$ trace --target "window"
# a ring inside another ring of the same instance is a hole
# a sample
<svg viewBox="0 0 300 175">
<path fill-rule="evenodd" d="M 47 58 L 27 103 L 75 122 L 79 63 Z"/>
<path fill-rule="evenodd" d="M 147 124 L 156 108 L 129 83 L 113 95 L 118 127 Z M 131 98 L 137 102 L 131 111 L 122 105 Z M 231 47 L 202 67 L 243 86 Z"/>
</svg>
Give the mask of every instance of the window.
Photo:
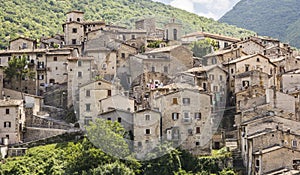
<svg viewBox="0 0 300 175">
<path fill-rule="evenodd" d="M 196 114 L 195 112 L 195 119 L 197 120 L 201 120 L 201 112 L 197 112 Z"/>
<path fill-rule="evenodd" d="M 260 60 L 261 59 L 257 58 L 257 62 L 260 62 Z"/>
<path fill-rule="evenodd" d="M 73 28 L 72 31 L 72 33 L 77 33 L 77 28 Z"/>
<path fill-rule="evenodd" d="M 90 90 L 86 90 L 86 97 L 90 97 Z"/>
<path fill-rule="evenodd" d="M 44 75 L 39 75 L 39 80 L 43 80 L 44 79 Z"/>
<path fill-rule="evenodd" d="M 228 45 L 228 43 L 226 42 L 224 42 L 224 47 L 227 47 Z"/>
<path fill-rule="evenodd" d="M 168 67 L 166 66 L 164 66 L 164 73 L 168 73 Z"/>
<path fill-rule="evenodd" d="M 78 61 L 77 63 L 79 68 L 80 67 L 82 66 L 82 61 Z"/>
<path fill-rule="evenodd" d="M 7 122 L 9 121 L 5 122 L 4 123 L 4 128 L 11 128 L 11 122 Z"/>
<path fill-rule="evenodd" d="M 122 122 L 122 118 L 120 117 L 118 117 L 118 122 L 121 123 Z"/>
<path fill-rule="evenodd" d="M 245 65 L 245 70 L 246 72 L 250 70 L 249 69 L 250 65 L 248 64 Z"/>
<path fill-rule="evenodd" d="M 197 145 L 195 146 L 199 146 L 200 144 L 200 142 L 198 141 L 194 143 Z"/>
<path fill-rule="evenodd" d="M 175 113 L 177 112 L 173 113 L 172 114 L 172 118 L 174 121 L 178 120 L 179 116 L 179 113 Z"/>
<path fill-rule="evenodd" d="M 82 72 L 78 72 L 78 77 L 81 78 L 82 76 Z"/>
<path fill-rule="evenodd" d="M 8 109 L 6 109 L 6 114 L 9 114 L 10 112 L 10 110 Z"/>
<path fill-rule="evenodd" d="M 26 49 L 27 47 L 27 43 L 23 43 L 22 45 L 22 49 Z"/>
<path fill-rule="evenodd" d="M 189 119 L 190 118 L 189 113 L 189 111 L 183 111 L 184 116 L 183 114 L 184 119 Z"/>
<path fill-rule="evenodd" d="M 77 21 L 80 22 L 80 18 L 77 18 Z"/>
<path fill-rule="evenodd" d="M 196 134 L 200 134 L 200 127 L 196 127 Z"/>
<path fill-rule="evenodd" d="M 151 68 L 152 73 L 153 72 L 155 72 L 155 67 L 153 65 Z"/>
<path fill-rule="evenodd" d="M 107 96 L 111 96 L 111 90 L 108 90 L 107 92 Z"/>
<path fill-rule="evenodd" d="M 74 46 L 77 42 L 76 41 L 76 39 L 72 39 L 72 43 Z"/>
<path fill-rule="evenodd" d="M 214 80 L 214 75 L 210 74 L 209 77 L 210 80 Z"/>
<path fill-rule="evenodd" d="M 219 77 L 220 82 L 221 81 L 223 81 L 223 76 L 221 74 Z"/>
<path fill-rule="evenodd" d="M 190 98 L 183 98 L 183 105 L 189 105 L 190 103 Z"/>
<path fill-rule="evenodd" d="M 131 39 L 135 39 L 136 38 L 135 35 L 131 35 Z"/>
<path fill-rule="evenodd" d="M 213 90 L 214 92 L 218 92 L 218 86 L 213 86 Z"/>
<path fill-rule="evenodd" d="M 121 58 L 125 58 L 125 53 L 121 53 Z"/>
<path fill-rule="evenodd" d="M 178 102 L 177 98 L 173 98 L 172 104 L 178 104 Z"/>
<path fill-rule="evenodd" d="M 89 125 L 90 122 L 92 122 L 92 117 L 85 117 L 84 120 L 84 125 Z"/>
<path fill-rule="evenodd" d="M 259 167 L 260 166 L 260 162 L 259 159 L 256 159 L 255 164 L 256 167 Z"/>
<path fill-rule="evenodd" d="M 123 40 L 125 41 L 126 40 L 126 36 L 124 34 L 123 36 Z"/>
<path fill-rule="evenodd" d="M 107 118 L 108 121 L 111 121 L 111 118 Z"/>
<path fill-rule="evenodd" d="M 91 111 L 91 107 L 90 109 L 91 105 L 92 104 L 86 104 L 86 111 Z"/>
<path fill-rule="evenodd" d="M 292 142 L 292 146 L 293 148 L 297 147 L 297 140 L 293 140 Z"/>
<path fill-rule="evenodd" d="M 142 142 L 138 142 L 138 146 L 141 147 L 142 146 Z"/>
<path fill-rule="evenodd" d="M 145 134 L 150 135 L 148 134 L 152 134 L 151 133 L 150 129 L 146 129 L 145 132 Z"/>
<path fill-rule="evenodd" d="M 175 40 L 177 40 L 177 29 L 173 29 L 174 39 Z"/>
<path fill-rule="evenodd" d="M 232 75 L 234 73 L 234 69 L 232 67 L 231 72 Z"/>
<path fill-rule="evenodd" d="M 212 65 L 217 64 L 217 60 L 214 56 L 212 59 Z"/>
<path fill-rule="evenodd" d="M 150 120 L 150 115 L 149 114 L 145 114 L 145 120 Z"/>
</svg>

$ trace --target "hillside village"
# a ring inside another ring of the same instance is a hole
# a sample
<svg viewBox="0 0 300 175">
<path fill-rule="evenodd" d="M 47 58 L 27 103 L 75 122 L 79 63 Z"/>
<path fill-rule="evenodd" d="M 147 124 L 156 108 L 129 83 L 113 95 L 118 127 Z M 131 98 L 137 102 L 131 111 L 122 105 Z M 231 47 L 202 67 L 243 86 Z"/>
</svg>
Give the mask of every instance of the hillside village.
<svg viewBox="0 0 300 175">
<path fill-rule="evenodd" d="M 157 28 L 154 17 L 136 21 L 135 29 L 107 24 L 103 21 L 85 21 L 83 11 L 71 11 L 66 14 L 66 19 L 62 27 L 64 33 L 49 37 L 43 37 L 38 40 L 22 37 L 11 40 L 6 50 L 0 50 L 0 136 L 1 154 L 3 158 L 10 156 L 21 155 L 26 151 L 26 144 L 66 133 L 73 133 L 84 131 L 84 127 L 99 118 L 119 122 L 132 136 L 132 146 L 137 158 L 141 159 L 162 142 L 167 141 L 188 151 L 197 156 L 210 155 L 212 150 L 227 147 L 234 155 L 233 166 L 244 169 L 248 174 L 265 174 L 300 173 L 300 54 L 287 44 L 268 37 L 254 36 L 239 39 L 200 31 L 183 35 L 181 24 L 173 18 L 162 28 Z M 216 49 L 203 57 L 196 57 L 190 47 L 191 43 L 207 39 L 212 40 L 216 43 Z M 17 68 L 9 72 L 10 68 L 17 64 L 18 60 L 25 60 L 24 72 Z M 65 121 L 65 116 L 72 118 L 72 122 Z"/>
</svg>

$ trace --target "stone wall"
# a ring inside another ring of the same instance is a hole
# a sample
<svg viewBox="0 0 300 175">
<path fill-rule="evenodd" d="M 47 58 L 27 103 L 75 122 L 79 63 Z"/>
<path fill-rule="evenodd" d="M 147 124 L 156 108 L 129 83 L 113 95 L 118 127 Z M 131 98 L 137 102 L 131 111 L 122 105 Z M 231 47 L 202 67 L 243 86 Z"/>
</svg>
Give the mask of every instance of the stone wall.
<svg viewBox="0 0 300 175">
<path fill-rule="evenodd" d="M 40 128 L 28 127 L 27 127 L 24 135 L 23 142 L 28 142 L 43 139 L 55 136 L 60 135 L 67 132 L 67 130 L 57 129 Z"/>
</svg>

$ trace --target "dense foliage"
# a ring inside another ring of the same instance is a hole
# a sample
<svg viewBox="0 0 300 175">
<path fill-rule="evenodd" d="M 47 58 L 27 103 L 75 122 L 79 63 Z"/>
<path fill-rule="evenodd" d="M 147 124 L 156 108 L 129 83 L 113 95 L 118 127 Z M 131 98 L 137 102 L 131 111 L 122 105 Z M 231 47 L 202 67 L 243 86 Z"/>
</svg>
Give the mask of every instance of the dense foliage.
<svg viewBox="0 0 300 175">
<path fill-rule="evenodd" d="M 226 174 L 235 173 L 231 170 L 223 170 L 219 165 L 225 165 L 230 154 L 226 152 L 219 152 L 209 157 L 194 157 L 187 152 L 176 149 L 174 149 L 167 145 L 163 145 L 161 149 L 168 150 L 167 154 L 159 158 L 143 162 L 139 162 L 135 159 L 129 157 L 125 160 L 118 159 L 104 152 L 100 149 L 95 147 L 86 137 L 85 139 L 75 142 L 60 143 L 30 148 L 27 152 L 25 156 L 9 158 L 4 161 L 4 163 L 0 163 L 0 175 L 15 174 L 29 175 L 40 174 L 89 174 L 94 175 L 99 174 L 108 175 L 113 174 L 124 175 L 143 174 L 147 175 L 160 174 L 176 174 L 180 175 L 191 174 L 206 174 L 217 173 Z M 109 122 L 105 124 L 100 120 L 95 123 L 101 127 L 106 126 L 110 126 L 105 130 L 109 130 L 119 136 L 124 136 L 124 131 L 120 124 Z M 125 144 L 119 146 L 127 149 Z M 91 130 L 95 129 L 93 125 Z M 120 140 L 115 142 L 122 142 L 120 138 Z"/>
<path fill-rule="evenodd" d="M 277 38 L 283 41 L 288 42 L 293 46 L 300 48 L 300 10 L 299 12 L 300 1 L 298 0 L 241 0 L 234 8 L 223 16 L 219 21 L 221 22 L 225 22 L 229 24 L 248 29 L 256 32 L 260 35 L 266 36 L 270 36 L 274 38 Z"/>
<path fill-rule="evenodd" d="M 206 38 L 206 39 L 198 41 L 196 41 L 190 44 L 191 51 L 193 52 L 194 56 L 198 57 L 202 57 L 218 49 L 218 45 L 215 40 L 212 40 L 208 38 Z"/>
<path fill-rule="evenodd" d="M 23 35 L 37 39 L 43 35 L 48 36 L 58 33 L 62 33 L 62 28 L 61 26 L 65 20 L 65 13 L 72 10 L 80 10 L 85 12 L 85 20 L 104 20 L 108 23 L 112 23 L 126 26 L 133 27 L 135 21 L 144 17 L 157 17 L 158 27 L 162 27 L 164 23 L 170 20 L 170 18 L 174 17 L 184 24 L 184 31 L 187 32 L 197 31 L 202 29 L 208 32 L 238 37 L 253 34 L 253 32 L 217 22 L 212 19 L 208 19 L 158 2 L 154 2 L 150 0 L 68 0 L 40 0 L 36 1 L 30 0 L 0 0 L 0 48 L 3 48 L 8 45 L 8 41 L 15 38 L 19 35 Z"/>
</svg>

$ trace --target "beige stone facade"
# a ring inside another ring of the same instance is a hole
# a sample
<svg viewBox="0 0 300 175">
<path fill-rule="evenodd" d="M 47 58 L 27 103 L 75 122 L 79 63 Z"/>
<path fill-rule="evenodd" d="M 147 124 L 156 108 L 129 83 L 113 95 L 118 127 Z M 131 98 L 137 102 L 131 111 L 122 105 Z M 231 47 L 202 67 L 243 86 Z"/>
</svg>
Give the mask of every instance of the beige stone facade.
<svg viewBox="0 0 300 175">
<path fill-rule="evenodd" d="M 196 155 L 206 154 L 210 154 L 211 145 L 210 140 L 212 136 L 211 129 L 212 126 L 211 121 L 211 98 L 208 94 L 200 92 L 196 90 L 182 89 L 177 91 L 171 92 L 157 97 L 153 99 L 152 107 L 162 113 L 162 127 L 163 139 L 173 142 L 176 146 L 180 146 Z"/>
<path fill-rule="evenodd" d="M 8 138 L 8 142 L 9 144 L 13 144 L 21 142 L 23 138 L 23 133 L 25 125 L 25 114 L 24 105 L 22 100 L 18 100 L 4 99 L 5 100 L 0 100 L 0 113 L 1 118 L 0 131 L 0 138 Z"/>
<path fill-rule="evenodd" d="M 146 109 L 144 110 L 140 110 L 133 113 L 133 124 L 134 146 L 134 150 L 136 154 L 137 158 L 143 158 L 146 154 L 150 152 L 156 147 L 159 145 L 161 138 L 161 113 L 157 111 Z"/>
</svg>

